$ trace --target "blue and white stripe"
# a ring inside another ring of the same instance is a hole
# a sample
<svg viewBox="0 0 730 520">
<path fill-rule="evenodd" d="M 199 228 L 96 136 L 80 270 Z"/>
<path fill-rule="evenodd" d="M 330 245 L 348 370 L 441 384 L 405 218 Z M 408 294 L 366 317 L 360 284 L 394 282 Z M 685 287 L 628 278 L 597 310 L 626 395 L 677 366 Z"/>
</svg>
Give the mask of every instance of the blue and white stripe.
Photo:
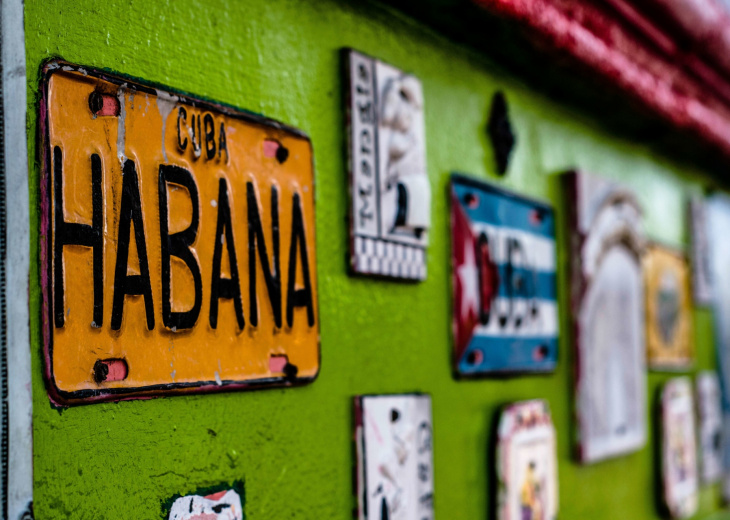
<svg viewBox="0 0 730 520">
<path fill-rule="evenodd" d="M 491 305 L 489 321 L 476 327 L 471 341 L 458 363 L 461 374 L 477 374 L 485 372 L 546 371 L 554 369 L 557 359 L 558 337 L 558 310 L 556 288 L 556 250 L 554 230 L 554 214 L 550 209 L 513 195 L 482 189 L 456 181 L 451 185 L 471 223 L 471 230 L 477 240 L 483 233 L 487 237 L 491 260 L 497 266 L 500 282 L 497 295 Z M 514 293 L 514 284 L 508 283 L 510 271 L 514 280 L 518 277 L 523 281 L 518 295 Z M 509 258 L 508 241 L 516 241 L 520 249 Z M 475 194 L 478 203 L 471 207 L 464 203 L 467 194 Z"/>
</svg>

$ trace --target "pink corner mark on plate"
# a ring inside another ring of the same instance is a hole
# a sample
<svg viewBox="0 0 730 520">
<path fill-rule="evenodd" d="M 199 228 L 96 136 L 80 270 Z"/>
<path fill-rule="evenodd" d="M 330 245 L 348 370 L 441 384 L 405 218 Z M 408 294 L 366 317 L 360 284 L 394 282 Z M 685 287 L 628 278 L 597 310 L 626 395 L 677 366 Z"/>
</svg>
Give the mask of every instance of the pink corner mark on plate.
<svg viewBox="0 0 730 520">
<path fill-rule="evenodd" d="M 123 359 L 106 359 L 104 360 L 97 360 L 93 367 L 93 376 L 94 380 L 98 385 L 105 382 L 122 381 L 128 377 L 128 367 L 127 362 Z"/>
<path fill-rule="evenodd" d="M 122 360 L 112 360 L 106 362 L 109 372 L 108 371 L 107 381 L 120 381 L 126 379 L 128 371 L 127 364 Z"/>
<path fill-rule="evenodd" d="M 101 111 L 98 112 L 97 115 L 106 116 L 118 116 L 120 112 L 120 106 L 119 102 L 115 97 L 106 95 L 103 98 L 103 105 Z"/>
<path fill-rule="evenodd" d="M 269 359 L 269 370 L 272 372 L 284 372 L 285 367 L 288 363 L 288 357 L 285 355 L 272 355 Z"/>
<path fill-rule="evenodd" d="M 263 142 L 264 156 L 268 158 L 275 158 L 278 149 L 280 145 L 277 141 L 268 139 Z"/>
<path fill-rule="evenodd" d="M 109 94 L 104 94 L 94 91 L 89 97 L 89 107 L 96 116 L 119 116 L 120 112 L 120 104 L 119 100 L 116 96 Z"/>
</svg>

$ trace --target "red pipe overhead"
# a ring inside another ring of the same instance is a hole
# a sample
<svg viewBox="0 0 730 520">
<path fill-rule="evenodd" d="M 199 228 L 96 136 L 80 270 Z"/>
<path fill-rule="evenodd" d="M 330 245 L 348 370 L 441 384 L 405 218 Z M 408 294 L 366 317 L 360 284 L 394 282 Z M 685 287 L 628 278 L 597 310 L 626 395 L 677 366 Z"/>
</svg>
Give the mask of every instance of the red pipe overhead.
<svg viewBox="0 0 730 520">
<path fill-rule="evenodd" d="M 611 84 L 617 87 L 677 128 L 696 135 L 717 148 L 730 158 L 730 16 L 713 0 L 646 0 L 642 2 L 626 0 L 607 0 L 590 2 L 565 0 L 471 0 L 478 6 L 498 16 L 516 22 L 527 30 L 528 37 L 538 45 L 559 56 L 566 56 L 589 69 Z"/>
</svg>

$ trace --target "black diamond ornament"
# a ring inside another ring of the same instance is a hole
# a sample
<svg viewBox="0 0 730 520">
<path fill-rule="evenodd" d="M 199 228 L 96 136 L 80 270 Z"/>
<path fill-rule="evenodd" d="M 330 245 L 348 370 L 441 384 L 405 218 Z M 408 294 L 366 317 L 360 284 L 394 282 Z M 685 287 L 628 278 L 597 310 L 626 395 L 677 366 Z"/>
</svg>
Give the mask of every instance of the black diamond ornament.
<svg viewBox="0 0 730 520">
<path fill-rule="evenodd" d="M 508 106 L 504 94 L 500 91 L 493 96 L 489 120 L 487 129 L 494 150 L 497 168 L 497 172 L 501 175 L 505 174 L 507 170 L 512 151 L 516 143 L 516 139 L 509 118 Z"/>
</svg>

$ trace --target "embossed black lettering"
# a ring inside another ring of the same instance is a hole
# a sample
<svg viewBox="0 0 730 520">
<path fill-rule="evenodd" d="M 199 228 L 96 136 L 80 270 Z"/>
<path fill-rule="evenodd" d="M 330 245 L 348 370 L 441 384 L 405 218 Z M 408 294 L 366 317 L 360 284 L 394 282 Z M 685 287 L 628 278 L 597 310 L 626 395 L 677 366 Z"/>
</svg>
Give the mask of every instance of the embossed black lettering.
<svg viewBox="0 0 730 520">
<path fill-rule="evenodd" d="M 199 316 L 202 302 L 202 280 L 200 268 L 198 261 L 190 248 L 195 241 L 199 226 L 199 200 L 198 189 L 192 174 L 186 169 L 178 166 L 162 164 L 159 169 L 159 199 L 160 221 L 161 256 L 162 300 L 162 312 L 164 325 L 172 330 L 189 329 L 195 325 Z M 171 256 L 179 258 L 185 263 L 194 280 L 194 303 L 191 309 L 184 311 L 172 311 L 171 304 Z M 192 213 L 190 225 L 184 230 L 169 235 L 167 183 L 175 184 L 186 189 L 191 197 Z"/>
<path fill-rule="evenodd" d="M 207 112 L 204 117 L 205 142 L 206 150 L 206 156 L 208 160 L 213 159 L 215 156 L 216 151 L 215 134 L 215 130 L 213 117 Z"/>
<path fill-rule="evenodd" d="M 117 257 L 116 261 L 111 326 L 112 330 L 120 330 L 122 322 L 126 295 L 142 295 L 144 299 L 148 331 L 155 327 L 154 310 L 142 211 L 138 177 L 134 161 L 127 159 L 124 164 L 123 171 L 122 196 L 121 200 L 117 241 Z M 128 262 L 130 239 L 130 227 L 134 224 L 134 233 L 140 273 L 135 275 L 128 275 Z"/>
<path fill-rule="evenodd" d="M 218 156 L 220 160 L 223 151 L 225 151 L 226 157 L 226 163 L 229 159 L 229 153 L 227 147 L 227 140 L 225 130 L 225 125 L 222 121 L 220 125 L 219 136 Z"/>
<path fill-rule="evenodd" d="M 56 146 L 53 153 L 54 169 L 54 310 L 55 326 L 59 328 L 63 327 L 65 322 L 65 293 L 63 253 L 64 245 L 79 245 L 93 248 L 93 290 L 94 294 L 93 313 L 93 323 L 97 328 L 103 324 L 103 208 L 102 185 L 102 168 L 100 156 L 93 153 L 90 158 L 92 197 L 92 225 L 66 222 L 64 212 L 63 181 L 63 155 L 60 147 Z"/>
<path fill-rule="evenodd" d="M 177 129 L 177 133 L 178 145 L 181 151 L 184 151 L 187 147 L 188 142 L 188 138 L 186 137 L 182 140 L 183 132 L 181 125 L 181 120 L 187 129 L 187 112 L 185 108 L 181 106 L 178 110 Z"/>
<path fill-rule="evenodd" d="M 281 290 L 280 263 L 279 258 L 280 241 L 279 234 L 278 191 L 275 185 L 271 187 L 272 261 L 270 266 L 255 189 L 252 183 L 248 181 L 247 185 L 249 270 L 249 286 L 250 320 L 255 327 L 258 323 L 258 302 L 256 290 L 256 255 L 257 251 L 275 321 L 277 327 L 282 327 Z"/>
<path fill-rule="evenodd" d="M 215 237 L 212 271 L 209 323 L 213 329 L 217 329 L 219 298 L 233 299 L 238 326 L 241 330 L 245 326 L 237 259 L 231 217 L 231 213 L 228 192 L 228 182 L 224 179 L 220 179 L 218 201 L 217 205 L 218 213 Z M 221 266 L 223 241 L 227 249 L 231 274 L 230 278 L 221 278 Z"/>
<path fill-rule="evenodd" d="M 314 325 L 314 307 L 308 257 L 307 243 L 299 193 L 295 193 L 292 202 L 292 223 L 288 270 L 287 311 L 287 325 L 292 328 L 295 307 L 306 307 L 308 323 L 310 327 Z M 303 288 L 296 288 L 296 279 L 298 258 L 301 263 L 303 282 Z"/>
</svg>

